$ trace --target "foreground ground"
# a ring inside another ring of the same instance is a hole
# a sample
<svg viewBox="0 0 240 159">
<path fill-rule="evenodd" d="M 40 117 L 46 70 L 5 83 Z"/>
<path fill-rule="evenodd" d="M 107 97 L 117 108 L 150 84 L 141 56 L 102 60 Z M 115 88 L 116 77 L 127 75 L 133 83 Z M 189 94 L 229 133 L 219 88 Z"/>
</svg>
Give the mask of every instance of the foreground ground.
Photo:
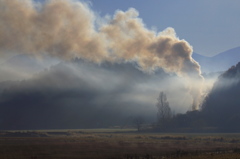
<svg viewBox="0 0 240 159">
<path fill-rule="evenodd" d="M 163 133 L 165 134 L 153 133 L 138 133 L 128 130 L 68 130 L 69 131 L 63 130 L 47 130 L 45 131 L 16 131 L 0 132 L 0 159 L 75 159 L 83 158 L 85 159 L 103 159 L 107 158 L 134 159 L 161 159 L 165 158 L 194 159 L 210 159 L 208 158 L 217 159 L 233 159 L 240 158 L 240 134 L 171 134 Z"/>
</svg>

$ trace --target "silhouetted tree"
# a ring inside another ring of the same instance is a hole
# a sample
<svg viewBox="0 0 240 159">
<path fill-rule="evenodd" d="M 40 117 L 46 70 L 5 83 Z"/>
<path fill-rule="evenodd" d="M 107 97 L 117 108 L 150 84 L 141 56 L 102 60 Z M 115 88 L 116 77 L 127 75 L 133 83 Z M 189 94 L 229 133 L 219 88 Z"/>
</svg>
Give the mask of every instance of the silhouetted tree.
<svg viewBox="0 0 240 159">
<path fill-rule="evenodd" d="M 167 128 L 168 125 L 170 120 L 171 120 L 172 114 L 171 109 L 169 105 L 169 102 L 168 102 L 166 94 L 164 92 L 160 92 L 158 99 L 157 97 L 157 102 L 156 106 L 158 110 L 157 111 L 157 117 L 158 121 L 157 121 L 159 126 L 162 128 Z"/>
<path fill-rule="evenodd" d="M 138 116 L 134 118 L 133 121 L 133 122 L 136 127 L 138 131 L 140 131 L 144 122 L 144 118 L 142 116 Z"/>
</svg>

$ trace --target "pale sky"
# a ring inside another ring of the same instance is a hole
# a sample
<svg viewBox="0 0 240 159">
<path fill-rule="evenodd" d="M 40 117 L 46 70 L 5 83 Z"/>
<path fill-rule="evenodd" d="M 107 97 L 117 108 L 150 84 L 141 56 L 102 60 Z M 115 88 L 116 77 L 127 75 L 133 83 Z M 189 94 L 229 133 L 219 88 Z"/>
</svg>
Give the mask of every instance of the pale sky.
<svg viewBox="0 0 240 159">
<path fill-rule="evenodd" d="M 117 9 L 125 11 L 129 8 L 134 8 L 138 10 L 141 18 L 148 28 L 157 28 L 157 31 L 161 31 L 168 27 L 173 27 L 176 31 L 178 38 L 187 40 L 193 47 L 194 52 L 207 56 L 212 56 L 232 48 L 240 46 L 240 0 L 170 0 L 129 0 L 125 1 L 121 0 L 87 0 L 91 2 L 91 6 L 93 10 L 102 16 L 108 15 L 112 16 Z"/>
</svg>

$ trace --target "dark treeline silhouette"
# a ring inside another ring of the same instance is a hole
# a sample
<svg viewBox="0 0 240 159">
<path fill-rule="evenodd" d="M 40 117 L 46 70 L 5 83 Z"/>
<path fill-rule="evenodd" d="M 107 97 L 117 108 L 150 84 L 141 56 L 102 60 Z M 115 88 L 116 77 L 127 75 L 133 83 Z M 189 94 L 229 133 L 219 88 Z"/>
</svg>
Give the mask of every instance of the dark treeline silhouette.
<svg viewBox="0 0 240 159">
<path fill-rule="evenodd" d="M 128 118 L 136 116 L 148 109 L 145 105 L 137 100 L 128 101 L 120 97 L 124 94 L 127 94 L 131 100 L 131 94 L 136 95 L 136 92 L 139 92 L 135 84 L 151 80 L 150 76 L 139 70 L 131 64 L 117 64 L 105 63 L 100 66 L 96 64 L 75 59 L 75 61 L 68 63 L 62 62 L 36 74 L 32 78 L 20 81 L 10 81 L 0 82 L 0 130 L 31 129 L 66 129 L 89 128 L 105 128 L 118 126 L 122 127 L 134 123 Z M 151 117 L 149 112 L 146 116 L 146 121 L 150 120 L 155 121 Z M 141 127 L 143 121 L 137 119 L 137 126 Z M 168 75 L 164 72 L 159 70 L 159 74 L 163 74 L 164 77 Z"/>
<path fill-rule="evenodd" d="M 175 116 L 171 110 L 171 106 L 167 98 L 167 94 L 161 92 L 156 102 L 156 116 L 152 120 L 152 113 L 148 116 L 144 116 L 148 107 L 143 103 L 137 100 L 132 102 L 126 101 L 122 98 L 118 98 L 123 94 L 129 93 L 136 85 L 136 81 L 140 84 L 150 80 L 148 76 L 130 65 L 118 65 L 106 64 L 102 65 L 100 70 L 96 67 L 89 64 L 77 63 L 77 68 L 61 63 L 34 76 L 32 79 L 20 81 L 8 81 L 0 83 L 0 129 L 48 129 L 81 128 L 98 128 L 131 125 L 142 132 L 146 126 L 150 131 L 167 132 L 240 132 L 240 126 L 237 121 L 240 121 L 240 63 L 232 67 L 221 75 L 215 83 L 212 89 L 204 101 L 200 110 L 196 111 L 189 111 L 184 114 L 176 114 Z M 123 81 L 113 87 L 109 84 L 112 80 L 116 76 Z M 101 78 L 103 85 L 99 85 L 98 81 L 94 83 L 96 77 Z M 102 73 L 107 74 L 110 78 L 103 78 Z M 157 117 L 157 123 L 149 125 L 150 121 L 155 121 Z M 91 69 L 91 74 L 86 74 L 85 71 Z M 138 92 L 138 89 L 134 90 L 131 94 Z M 163 77 L 168 76 L 163 71 Z M 74 73 L 77 69 L 79 73 Z"/>
<path fill-rule="evenodd" d="M 240 63 L 239 63 L 235 66 L 233 66 L 227 71 L 220 76 L 217 81 L 214 85 L 211 92 L 209 94 L 206 98 L 203 104 L 202 109 L 202 113 L 205 117 L 207 119 L 205 119 L 209 126 L 213 126 L 218 128 L 218 131 L 229 132 L 240 132 L 240 126 L 238 122 L 240 121 L 240 67 Z"/>
<path fill-rule="evenodd" d="M 162 128 L 161 126 L 157 129 L 158 131 L 179 132 L 240 132 L 240 127 L 239 123 L 240 119 L 240 63 L 236 64 L 238 65 L 232 67 L 221 75 L 220 75 L 218 79 L 215 83 L 212 89 L 205 99 L 200 110 L 190 111 L 184 114 L 178 114 L 172 117 L 167 127 Z"/>
</svg>

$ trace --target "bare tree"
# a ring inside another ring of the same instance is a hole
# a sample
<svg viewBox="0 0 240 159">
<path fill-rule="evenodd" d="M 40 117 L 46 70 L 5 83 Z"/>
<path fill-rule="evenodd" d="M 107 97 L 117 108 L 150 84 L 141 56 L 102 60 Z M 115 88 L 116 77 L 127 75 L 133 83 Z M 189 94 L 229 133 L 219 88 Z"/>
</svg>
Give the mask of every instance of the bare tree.
<svg viewBox="0 0 240 159">
<path fill-rule="evenodd" d="M 159 126 L 163 128 L 166 128 L 172 116 L 171 107 L 170 109 L 169 103 L 167 99 L 167 97 L 165 93 L 164 92 L 160 92 L 159 97 L 158 97 L 156 106 L 158 110 L 157 113 L 157 117 Z"/>
<path fill-rule="evenodd" d="M 142 116 L 138 116 L 134 118 L 133 121 L 133 122 L 136 127 L 138 131 L 138 133 L 141 129 L 144 122 L 144 118 Z"/>
</svg>

